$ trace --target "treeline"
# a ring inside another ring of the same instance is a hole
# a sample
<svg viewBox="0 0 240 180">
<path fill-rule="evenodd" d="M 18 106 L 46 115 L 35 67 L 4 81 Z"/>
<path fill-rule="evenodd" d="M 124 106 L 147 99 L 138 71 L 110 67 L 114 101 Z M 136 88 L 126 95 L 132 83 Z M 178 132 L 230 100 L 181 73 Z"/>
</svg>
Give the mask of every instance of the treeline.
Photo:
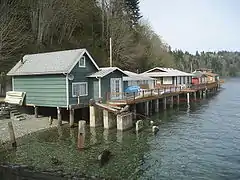
<svg viewBox="0 0 240 180">
<path fill-rule="evenodd" d="M 139 7 L 139 0 L 55 0 L 0 0 L 0 72 L 6 72 L 25 54 L 77 48 L 86 48 L 92 54 L 96 61 L 101 66 L 109 66 L 109 39 L 112 38 L 113 56 L 113 65 L 118 67 L 136 72 L 142 72 L 155 66 L 171 67 L 190 72 L 191 69 L 202 67 L 212 68 L 216 72 L 222 75 L 236 75 L 240 68 L 239 61 L 240 53 L 234 52 L 220 52 L 214 53 L 208 52 L 197 53 L 194 55 L 178 50 L 172 51 L 170 46 L 163 42 L 161 38 L 155 33 L 141 15 Z"/>
<path fill-rule="evenodd" d="M 176 62 L 176 65 L 178 69 L 183 70 L 190 72 L 195 69 L 205 67 L 203 68 L 208 68 L 213 69 L 214 72 L 219 74 L 222 76 L 239 76 L 240 68 L 240 52 L 230 52 L 226 51 L 210 52 L 198 52 L 198 51 L 193 55 L 187 52 L 184 52 L 180 50 L 174 50 L 176 51 L 171 51 L 169 52 L 173 55 Z"/>
</svg>

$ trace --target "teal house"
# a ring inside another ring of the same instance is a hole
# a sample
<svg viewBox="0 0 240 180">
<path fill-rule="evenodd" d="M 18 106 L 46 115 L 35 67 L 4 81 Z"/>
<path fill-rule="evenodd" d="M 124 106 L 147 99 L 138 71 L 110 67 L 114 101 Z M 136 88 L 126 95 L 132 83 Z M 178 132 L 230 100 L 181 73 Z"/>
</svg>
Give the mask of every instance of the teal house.
<svg viewBox="0 0 240 180">
<path fill-rule="evenodd" d="M 121 69 L 114 67 L 99 68 L 93 58 L 86 49 L 76 49 L 74 50 L 69 50 L 52 52 L 35 54 L 26 55 L 9 71 L 7 75 L 12 77 L 12 92 L 24 92 L 25 96 L 23 105 L 27 106 L 42 107 L 55 107 L 60 108 L 75 109 L 87 107 L 90 99 L 97 99 L 101 98 L 104 102 L 108 98 L 112 99 L 119 98 L 124 90 L 123 89 L 123 76 L 127 76 Z M 11 102 L 11 97 L 7 99 Z"/>
</svg>

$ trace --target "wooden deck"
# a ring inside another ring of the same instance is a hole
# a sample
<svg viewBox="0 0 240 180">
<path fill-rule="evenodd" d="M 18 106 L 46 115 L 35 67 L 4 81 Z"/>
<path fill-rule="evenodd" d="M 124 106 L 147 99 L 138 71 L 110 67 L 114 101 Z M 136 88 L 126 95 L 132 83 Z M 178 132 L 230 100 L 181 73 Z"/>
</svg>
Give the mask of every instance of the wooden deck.
<svg viewBox="0 0 240 180">
<path fill-rule="evenodd" d="M 212 89 L 217 87 L 218 86 L 217 82 L 213 82 L 213 83 L 202 84 L 196 85 L 192 85 L 192 87 L 190 88 L 185 88 L 183 89 L 178 87 L 174 87 L 169 89 L 158 89 L 144 90 L 141 92 L 137 94 L 133 93 L 132 95 L 128 96 L 124 93 L 125 94 L 121 94 L 121 99 L 112 100 L 108 100 L 107 103 L 108 104 L 118 106 L 129 105 L 143 102 L 157 99 L 161 99 L 166 97 L 177 96 L 177 95 L 196 92 L 201 90 Z"/>
</svg>

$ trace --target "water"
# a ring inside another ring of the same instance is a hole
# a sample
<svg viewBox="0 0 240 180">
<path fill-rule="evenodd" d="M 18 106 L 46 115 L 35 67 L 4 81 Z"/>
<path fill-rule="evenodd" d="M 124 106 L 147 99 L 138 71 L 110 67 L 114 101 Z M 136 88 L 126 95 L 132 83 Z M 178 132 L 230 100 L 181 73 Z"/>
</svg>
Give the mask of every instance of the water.
<svg viewBox="0 0 240 180">
<path fill-rule="evenodd" d="M 76 149 L 77 131 L 66 128 L 37 133 L 30 137 L 28 136 L 21 140 L 22 145 L 15 151 L 6 152 L 0 154 L 0 160 L 13 163 L 21 163 L 34 166 L 40 170 L 56 168 L 62 169 L 66 172 L 77 172 L 114 179 L 159 179 L 163 180 L 176 179 L 207 179 L 211 180 L 240 179 L 240 96 L 239 92 L 240 86 L 240 79 L 230 79 L 224 85 L 225 89 L 216 95 L 208 99 L 196 103 L 192 103 L 189 107 L 182 105 L 178 108 L 154 115 L 152 119 L 159 125 L 160 131 L 155 135 L 151 132 L 151 128 L 148 124 L 148 120 L 145 121 L 146 128 L 138 134 L 131 131 L 120 133 L 115 130 L 107 131 L 100 129 L 88 131 L 86 138 L 86 146 L 88 149 L 84 151 L 80 151 Z M 101 169 L 96 161 L 98 154 L 106 148 L 109 148 L 115 156 Z M 55 157 L 62 163 L 54 166 L 51 163 L 51 157 Z"/>
</svg>

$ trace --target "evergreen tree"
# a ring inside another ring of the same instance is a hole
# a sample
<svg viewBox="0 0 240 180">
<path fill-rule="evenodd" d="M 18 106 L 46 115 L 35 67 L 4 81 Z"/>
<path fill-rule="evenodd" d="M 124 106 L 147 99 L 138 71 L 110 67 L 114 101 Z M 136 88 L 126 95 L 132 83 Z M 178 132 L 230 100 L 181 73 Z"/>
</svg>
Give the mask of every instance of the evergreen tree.
<svg viewBox="0 0 240 180">
<path fill-rule="evenodd" d="M 140 4 L 139 0 L 125 0 L 126 6 L 127 6 L 127 10 L 130 16 L 130 18 L 132 22 L 133 26 L 134 25 L 138 24 L 139 19 L 142 17 L 140 13 L 139 2 Z"/>
</svg>

